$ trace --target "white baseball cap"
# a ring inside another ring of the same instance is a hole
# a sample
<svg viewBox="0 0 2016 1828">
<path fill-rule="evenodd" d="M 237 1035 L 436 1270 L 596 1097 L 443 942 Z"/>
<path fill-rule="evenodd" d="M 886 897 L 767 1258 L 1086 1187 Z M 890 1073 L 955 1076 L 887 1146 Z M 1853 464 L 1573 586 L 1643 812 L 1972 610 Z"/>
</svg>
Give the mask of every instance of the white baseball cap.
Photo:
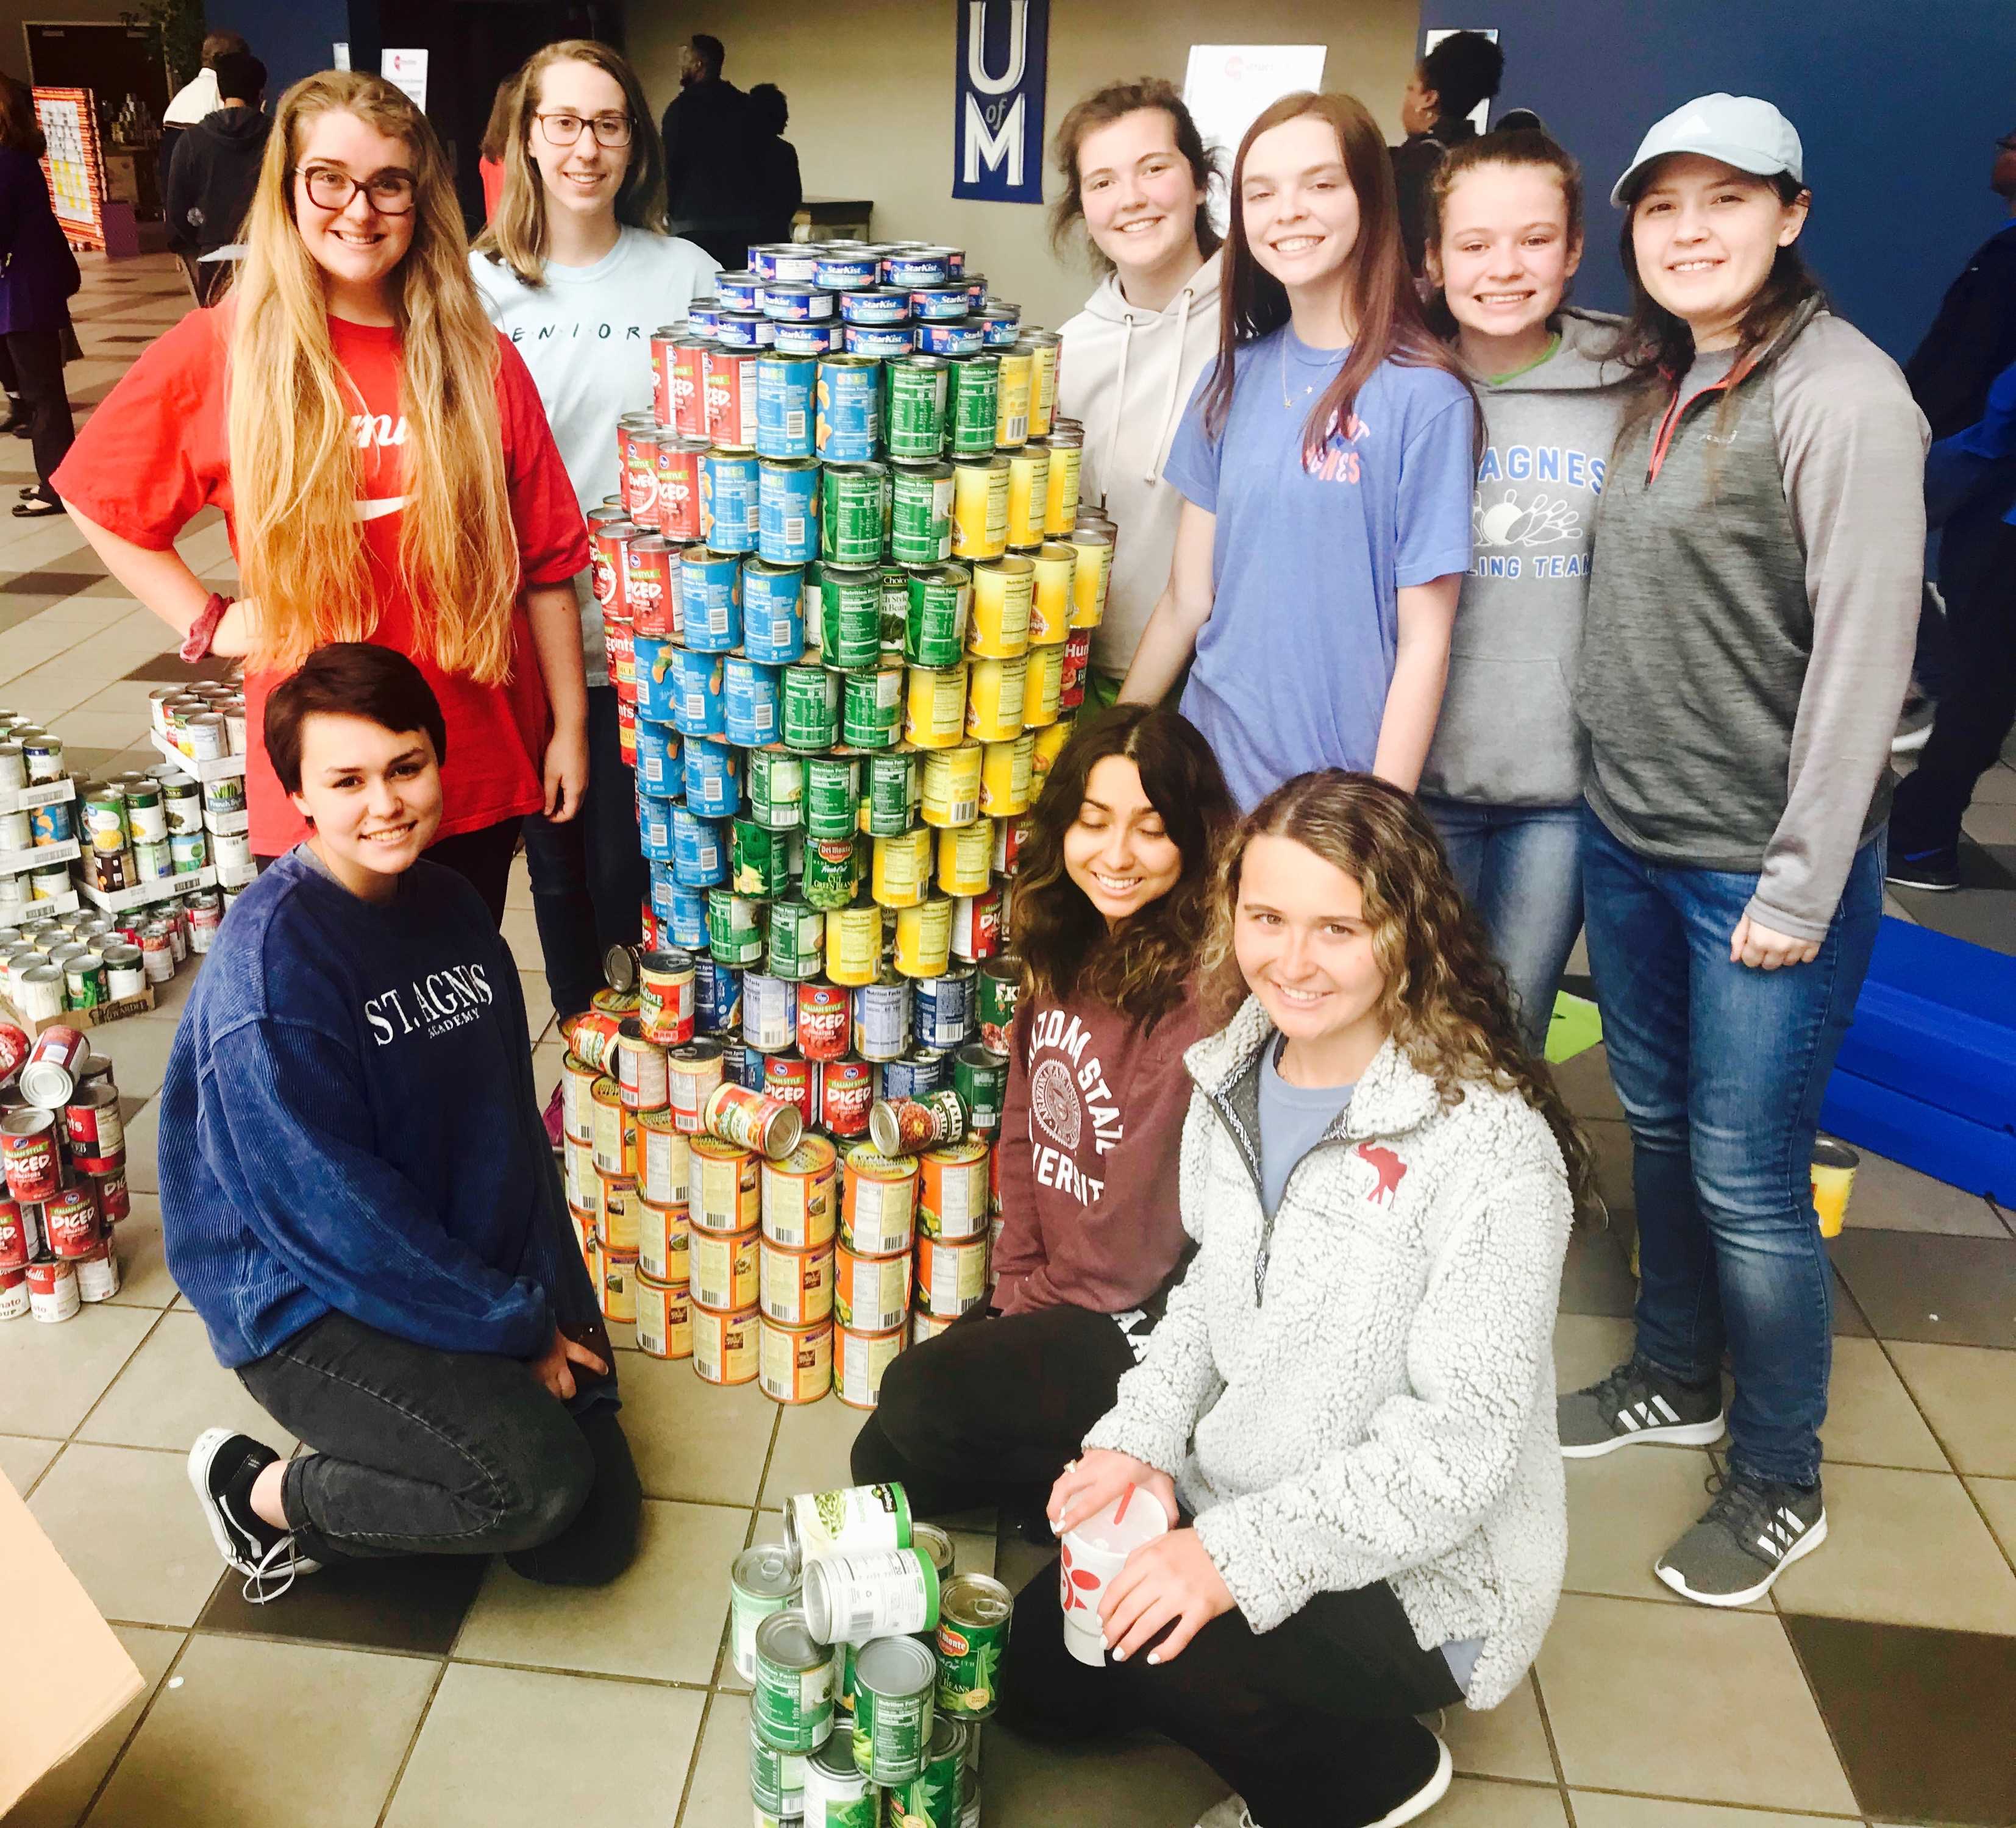
<svg viewBox="0 0 2016 1828">
<path fill-rule="evenodd" d="M 1658 121 L 1646 135 L 1632 161 L 1611 190 L 1611 203 L 1621 207 L 1631 181 L 1653 161 L 1675 153 L 1691 153 L 1717 160 L 1738 170 L 1762 177 L 1784 174 L 1802 183 L 1802 148 L 1797 131 L 1775 106 L 1761 99 L 1718 92 L 1693 99 Z"/>
</svg>

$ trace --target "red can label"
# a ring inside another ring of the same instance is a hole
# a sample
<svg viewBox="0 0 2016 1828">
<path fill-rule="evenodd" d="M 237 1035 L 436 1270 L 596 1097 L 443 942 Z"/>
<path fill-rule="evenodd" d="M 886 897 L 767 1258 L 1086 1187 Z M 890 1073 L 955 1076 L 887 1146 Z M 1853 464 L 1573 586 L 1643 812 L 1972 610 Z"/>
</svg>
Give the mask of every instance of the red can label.
<svg viewBox="0 0 2016 1828">
<path fill-rule="evenodd" d="M 625 509 L 639 527 L 654 531 L 657 526 L 656 440 L 651 434 L 641 432 L 625 434 L 618 428 L 622 467 L 619 484 Z"/>
<path fill-rule="evenodd" d="M 706 437 L 714 444 L 729 449 L 747 450 L 754 448 L 755 390 L 751 380 L 754 372 L 753 351 L 710 347 L 705 353 Z"/>
<path fill-rule="evenodd" d="M 110 1171 L 92 1175 L 92 1182 L 104 1221 L 109 1225 L 127 1218 L 131 1212 L 129 1191 L 124 1169 L 115 1168 Z"/>
<path fill-rule="evenodd" d="M 835 1137 L 855 1138 L 866 1135 L 873 1098 L 873 1070 L 869 1062 L 851 1058 L 828 1061 L 821 1071 L 821 1120 L 823 1128 Z"/>
<path fill-rule="evenodd" d="M 681 542 L 697 542 L 700 538 L 700 459 L 704 447 L 701 441 L 665 437 L 659 441 L 657 454 L 658 522 L 661 531 L 668 539 Z M 676 627 L 667 632 L 676 635 Z"/>
<path fill-rule="evenodd" d="M 653 408 L 656 419 L 661 426 L 674 424 L 675 419 L 675 397 L 673 387 L 675 343 L 672 338 L 654 335 L 650 340 L 653 383 Z"/>
<path fill-rule="evenodd" d="M 599 524 L 594 531 L 591 545 L 591 581 L 593 596 L 606 616 L 622 619 L 626 615 L 623 592 L 624 551 L 629 542 L 638 536 L 638 529 L 626 522 Z"/>
<path fill-rule="evenodd" d="M 624 588 L 632 633 L 660 639 L 671 635 L 673 577 L 671 548 L 659 542 L 639 540 L 630 542 L 625 556 Z"/>
<path fill-rule="evenodd" d="M 807 1127 L 812 1125 L 816 1117 L 813 1089 L 813 1067 L 805 1059 L 780 1055 L 766 1056 L 764 1066 L 764 1092 L 769 1097 L 796 1107 Z"/>
<path fill-rule="evenodd" d="M 10 1200 L 0 1203 L 0 1272 L 24 1268 L 33 1253 L 30 1247 L 27 1223 L 19 1204 Z"/>
<path fill-rule="evenodd" d="M 797 986 L 797 1035 L 800 1051 L 808 1060 L 837 1060 L 847 1053 L 851 1037 L 851 993 L 846 987 L 814 981 Z"/>
<path fill-rule="evenodd" d="M 95 1197 L 88 1186 L 61 1189 L 46 1201 L 43 1214 L 51 1250 L 58 1257 L 74 1259 L 85 1256 L 102 1242 L 103 1229 Z"/>
<path fill-rule="evenodd" d="M 79 1160 L 116 1160 L 123 1146 L 123 1126 L 117 1092 L 111 1088 L 95 1086 L 81 1090 L 64 1110 L 64 1118 L 71 1154 Z"/>
<path fill-rule="evenodd" d="M 52 1123 L 45 1122 L 34 1129 L 0 1133 L 0 1160 L 9 1194 L 18 1201 L 40 1204 L 57 1191 L 60 1184 L 58 1153 Z"/>
<path fill-rule="evenodd" d="M 30 1039 L 22 1029 L 11 1024 L 0 1023 L 0 1083 L 12 1079 L 30 1052 Z"/>
<path fill-rule="evenodd" d="M 674 345 L 671 357 L 671 415 L 669 422 L 661 416 L 660 423 L 671 423 L 679 436 L 700 440 L 707 436 L 704 360 L 709 345 L 701 340 L 689 340 Z"/>
</svg>

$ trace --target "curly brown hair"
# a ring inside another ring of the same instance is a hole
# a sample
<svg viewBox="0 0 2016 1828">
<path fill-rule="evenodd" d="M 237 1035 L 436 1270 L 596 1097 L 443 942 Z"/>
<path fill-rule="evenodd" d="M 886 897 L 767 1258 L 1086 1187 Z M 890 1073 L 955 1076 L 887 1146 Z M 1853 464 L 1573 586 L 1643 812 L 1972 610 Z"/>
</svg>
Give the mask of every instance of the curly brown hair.
<svg viewBox="0 0 2016 1828">
<path fill-rule="evenodd" d="M 1015 885 L 1013 933 L 1024 966 L 1024 994 L 1060 1001 L 1075 996 L 1089 996 L 1151 1028 L 1187 995 L 1210 916 L 1210 897 L 1218 848 L 1236 821 L 1236 809 L 1215 758 L 1200 732 L 1179 713 L 1161 707 L 1132 703 L 1116 706 L 1078 729 L 1053 763 L 1033 812 Z M 1080 814 L 1090 775 L 1099 762 L 1113 756 L 1134 761 L 1145 793 L 1182 855 L 1182 870 L 1174 887 L 1112 931 L 1065 869 L 1064 839 Z"/>
<path fill-rule="evenodd" d="M 1384 979 L 1378 1012 L 1389 1035 L 1411 1063 L 1437 1083 L 1445 1109 L 1460 1103 L 1466 1081 L 1515 1092 L 1544 1118 L 1558 1144 L 1578 1211 L 1594 1204 L 1591 1153 L 1544 1063 L 1528 1056 L 1520 1040 L 1503 970 L 1493 958 L 1481 925 L 1454 882 L 1437 831 L 1413 797 L 1372 775 L 1330 769 L 1298 775 L 1271 793 L 1240 824 L 1219 859 L 1201 970 L 1202 1010 L 1207 1023 L 1222 1026 L 1248 994 L 1234 951 L 1234 928 L 1244 856 L 1255 837 L 1282 837 L 1300 844 L 1358 883 L 1376 959 Z"/>
</svg>

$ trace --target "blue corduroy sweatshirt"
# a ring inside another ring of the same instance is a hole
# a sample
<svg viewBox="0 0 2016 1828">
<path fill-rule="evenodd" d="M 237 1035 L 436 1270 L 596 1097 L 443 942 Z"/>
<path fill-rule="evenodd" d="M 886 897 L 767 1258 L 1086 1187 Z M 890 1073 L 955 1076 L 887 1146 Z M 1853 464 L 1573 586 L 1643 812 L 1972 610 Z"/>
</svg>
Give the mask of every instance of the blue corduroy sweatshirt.
<svg viewBox="0 0 2016 1828">
<path fill-rule="evenodd" d="M 158 1165 L 167 1264 L 228 1368 L 257 1360 L 332 1310 L 407 1341 L 445 1351 L 533 1358 L 549 1344 L 553 1326 L 592 1316 L 595 1297 L 574 1241 L 536 1103 L 521 989 L 514 965 L 476 892 L 454 872 L 423 860 L 401 877 L 395 899 L 380 905 L 358 898 L 297 851 L 277 860 L 246 891 L 221 927 L 177 1030 L 163 1089 Z"/>
</svg>

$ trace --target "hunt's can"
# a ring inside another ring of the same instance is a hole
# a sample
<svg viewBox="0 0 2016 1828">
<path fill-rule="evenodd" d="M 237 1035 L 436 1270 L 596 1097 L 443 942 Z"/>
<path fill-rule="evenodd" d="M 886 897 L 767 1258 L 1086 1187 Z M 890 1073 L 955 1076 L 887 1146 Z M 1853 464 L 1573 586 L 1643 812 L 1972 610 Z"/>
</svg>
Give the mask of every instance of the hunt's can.
<svg viewBox="0 0 2016 1828">
<path fill-rule="evenodd" d="M 751 1723 L 749 1737 L 749 1788 L 758 1828 L 769 1828 L 775 1823 L 797 1821 L 803 1812 L 805 1773 L 808 1755 L 779 1751 L 765 1742 Z"/>
<path fill-rule="evenodd" d="M 859 828 L 872 836 L 888 836 L 909 829 L 918 815 L 920 803 L 920 768 L 916 754 L 908 752 L 873 754 L 866 759 L 866 786 L 858 802 Z"/>
<path fill-rule="evenodd" d="M 759 1386 L 773 1402 L 794 1405 L 816 1402 L 824 1397 L 832 1387 L 832 1328 L 830 1320 L 804 1326 L 790 1326 L 765 1315 L 759 1318 Z"/>
<path fill-rule="evenodd" d="M 805 575 L 801 567 L 770 564 L 761 558 L 744 564 L 742 573 L 743 647 L 747 659 L 769 665 L 783 665 L 797 660 L 804 653 L 805 636 L 802 606 Z"/>
<path fill-rule="evenodd" d="M 1029 559 L 1012 555 L 974 567 L 972 614 L 968 638 L 968 650 L 975 657 L 987 659 L 1010 659 L 1025 654 L 1028 650 L 1035 570 Z"/>
<path fill-rule="evenodd" d="M 860 1257 L 880 1258 L 908 1250 L 913 1236 L 920 1172 L 913 1160 L 889 1157 L 869 1144 L 858 1144 L 847 1152 L 843 1176 L 841 1233 L 842 1244 Z"/>
<path fill-rule="evenodd" d="M 869 1484 L 794 1495 L 786 1501 L 783 1509 L 787 1548 L 800 1566 L 834 1555 L 911 1546 L 913 1524 L 909 1499 L 900 1483 Z"/>
<path fill-rule="evenodd" d="M 918 1307 L 933 1315 L 946 1319 L 956 1319 L 986 1297 L 989 1239 L 985 1235 L 958 1241 L 920 1238 L 914 1251 Z"/>
<path fill-rule="evenodd" d="M 914 1779 L 884 1790 L 885 1808 L 883 1828 L 909 1828 L 913 1823 L 923 1828 L 962 1828 L 962 1801 L 968 1776 L 967 1759 L 968 1729 L 959 1720 L 936 1715 L 923 1769 Z"/>
<path fill-rule="evenodd" d="M 915 986 L 915 1023 L 918 1045 L 947 1056 L 964 1044 L 974 1031 L 976 1022 L 975 973 L 967 968 L 952 970 L 937 977 L 920 981 Z M 935 1090 L 948 1079 L 936 1081 L 925 1089 Z"/>
<path fill-rule="evenodd" d="M 755 1381 L 758 1369 L 759 1316 L 754 1306 L 733 1313 L 707 1308 L 695 1298 L 689 1304 L 695 1373 L 706 1382 L 719 1385 L 737 1385 Z"/>
<path fill-rule="evenodd" d="M 967 824 L 940 829 L 938 837 L 938 883 L 944 893 L 958 898 L 985 895 L 990 887 L 993 833 L 990 821 L 977 818 Z M 954 948 L 959 948 L 958 920 L 955 912 Z"/>
<path fill-rule="evenodd" d="M 955 464 L 952 551 L 955 556 L 972 560 L 1001 557 L 1006 548 L 1009 462 L 1004 456 L 961 457 Z"/>
<path fill-rule="evenodd" d="M 685 1285 L 690 1282 L 690 1227 L 687 1212 L 683 1205 L 661 1204 L 641 1197 L 635 1204 L 639 1272 L 657 1282 Z"/>
<path fill-rule="evenodd" d="M 854 991 L 852 1036 L 855 1051 L 868 1060 L 896 1060 L 911 1045 L 911 995 L 908 983 L 898 976 L 862 986 Z"/>
<path fill-rule="evenodd" d="M 847 1058 L 823 1063 L 819 1069 L 819 1110 L 820 1124 L 836 1139 L 847 1139 L 866 1136 L 873 1096 L 873 1069 L 866 1060 Z"/>
<path fill-rule="evenodd" d="M 746 968 L 761 963 L 764 943 L 761 904 L 725 889 L 715 888 L 708 892 L 708 929 L 710 950 L 718 961 Z"/>
<path fill-rule="evenodd" d="M 836 1732 L 824 1745 L 805 1760 L 802 1820 L 806 1828 L 881 1828 L 879 1814 L 880 1794 L 854 1763 L 850 1734 Z"/>
<path fill-rule="evenodd" d="M 762 1163 L 759 1169 L 761 1223 L 765 1239 L 781 1248 L 795 1252 L 823 1248 L 835 1234 L 838 1207 L 837 1157 L 833 1144 L 820 1136 L 806 1135 L 788 1157 Z"/>
<path fill-rule="evenodd" d="M 875 668 L 881 655 L 880 574 L 873 566 L 830 562 L 822 568 L 820 584 L 821 637 L 823 658 L 828 665 L 850 671 Z"/>
<path fill-rule="evenodd" d="M 695 963 L 692 954 L 680 949 L 643 952 L 636 964 L 640 1003 L 639 1020 L 644 1035 L 662 1047 L 684 1043 L 693 1038 L 695 1019 Z"/>
<path fill-rule="evenodd" d="M 999 358 L 995 354 L 982 354 L 950 364 L 948 446 L 954 458 L 991 456 L 995 449 L 999 416 Z"/>
<path fill-rule="evenodd" d="M 675 1128 L 687 1135 L 699 1135 L 704 1129 L 704 1114 L 708 1095 L 722 1081 L 723 1055 L 720 1042 L 704 1037 L 667 1049 L 668 1102 Z"/>
<path fill-rule="evenodd" d="M 873 1333 L 837 1323 L 834 1329 L 834 1392 L 841 1402 L 859 1409 L 873 1410 L 877 1405 L 880 1383 L 890 1362 L 904 1349 L 906 1336 L 902 1326 Z"/>
<path fill-rule="evenodd" d="M 953 911 L 952 901 L 942 896 L 928 895 L 914 905 L 900 909 L 898 913 L 893 959 L 896 970 L 908 977 L 918 978 L 941 977 L 949 967 Z"/>
<path fill-rule="evenodd" d="M 1010 1037 L 1021 991 L 1022 968 L 1021 959 L 1011 952 L 988 961 L 979 969 L 977 1010 L 980 1040 L 992 1053 L 1005 1056 L 1010 1052 Z"/>
<path fill-rule="evenodd" d="M 783 729 L 784 744 L 789 748 L 803 752 L 819 752 L 831 749 L 838 741 L 841 691 L 839 675 L 815 664 L 796 664 L 783 668 Z"/>
<path fill-rule="evenodd" d="M 779 901 L 772 905 L 768 930 L 767 963 L 769 975 L 794 981 L 815 977 L 823 967 L 825 923 L 823 911 L 802 901 Z"/>
<path fill-rule="evenodd" d="M 811 1636 L 803 1611 L 787 1606 L 763 1619 L 755 1631 L 751 1722 L 765 1742 L 783 1751 L 806 1754 L 823 1744 L 833 1729 L 833 1661 L 831 1650 Z"/>
<path fill-rule="evenodd" d="M 736 1233 L 724 1234 L 696 1229 L 689 1232 L 690 1286 L 693 1301 L 702 1307 L 723 1312 L 738 1312 L 756 1305 L 759 1286 L 759 1233 L 754 1227 Z"/>
<path fill-rule="evenodd" d="M 749 553 L 758 549 L 760 506 L 760 464 L 752 451 L 726 449 L 717 444 L 702 459 L 700 505 L 701 534 L 707 547 L 716 553 Z"/>
<path fill-rule="evenodd" d="M 949 365 L 941 358 L 916 354 L 885 364 L 886 426 L 889 455 L 897 459 L 935 460 L 945 447 Z"/>
<path fill-rule="evenodd" d="M 733 1235 L 747 1233 L 759 1225 L 761 1209 L 758 1157 L 751 1150 L 704 1132 L 693 1135 L 690 1143 L 689 1222 L 695 1234 Z"/>
<path fill-rule="evenodd" d="M 758 388 L 755 376 L 756 355 L 742 348 L 729 345 L 725 339 L 704 352 L 702 358 L 704 404 L 704 435 L 715 446 L 730 452 L 753 452 L 757 438 Z"/>
<path fill-rule="evenodd" d="M 731 826 L 731 880 L 735 893 L 758 900 L 771 900 L 787 892 L 790 878 L 788 837 L 752 820 L 736 819 Z"/>
<path fill-rule="evenodd" d="M 855 1762 L 874 1783 L 885 1787 L 909 1783 L 923 1773 L 933 1729 L 936 1671 L 934 1654 L 912 1637 L 881 1638 L 862 1647 L 855 1660 L 855 1707 L 851 1738 Z"/>
<path fill-rule="evenodd" d="M 824 1643 L 845 1642 L 860 1646 L 884 1637 L 916 1635 L 934 1631 L 941 1610 L 938 1572 L 927 1555 L 915 1546 L 848 1553 L 816 1559 L 805 1564 L 802 1606 L 812 1635 Z"/>
<path fill-rule="evenodd" d="M 850 904 L 859 886 L 859 870 L 855 843 L 851 838 L 815 839 L 805 844 L 801 888 L 808 905 L 827 913 Z"/>
<path fill-rule="evenodd" d="M 762 561 L 777 566 L 803 565 L 819 556 L 819 466 L 809 459 L 759 459 L 758 529 L 758 550 Z"/>
<path fill-rule="evenodd" d="M 826 916 L 826 973 L 833 983 L 852 987 L 873 982 L 879 973 L 881 955 L 882 924 L 880 907 L 871 902 L 831 909 Z"/>
<path fill-rule="evenodd" d="M 1029 664 L 1026 655 L 1013 659 L 978 659 L 971 663 L 971 684 L 967 707 L 967 734 L 985 743 L 1011 740 L 1022 733 L 1024 726 L 1024 710 Z"/>
<path fill-rule="evenodd" d="M 790 1047 L 794 1038 L 794 991 L 789 983 L 768 973 L 750 972 L 744 977 L 743 1037 L 749 1046 L 767 1054 Z"/>
<path fill-rule="evenodd" d="M 759 355 L 756 365 L 758 411 L 756 448 L 760 457 L 780 459 L 808 459 L 815 455 L 814 426 L 815 382 L 818 364 L 812 358 L 769 352 Z"/>
<path fill-rule="evenodd" d="M 890 546 L 893 557 L 902 565 L 932 566 L 949 558 L 951 551 L 953 481 L 951 466 L 939 461 L 898 459 L 892 466 Z"/>
<path fill-rule="evenodd" d="M 802 1114 L 790 1104 L 738 1085 L 722 1084 L 710 1093 L 704 1115 L 710 1134 L 770 1160 L 783 1160 L 797 1148 L 804 1128 Z"/>
<path fill-rule="evenodd" d="M 730 1652 L 733 1665 L 743 1680 L 754 1682 L 756 1671 L 756 1633 L 764 1620 L 790 1607 L 800 1595 L 801 1585 L 797 1563 L 785 1545 L 761 1542 L 740 1553 L 731 1567 Z"/>
<path fill-rule="evenodd" d="M 942 1588 L 936 1640 L 938 1658 L 937 1705 L 945 1714 L 967 1721 L 991 1718 L 998 1707 L 999 1671 L 1012 1622 L 1013 1598 L 1004 1584 L 984 1574 L 956 1576 Z"/>
<path fill-rule="evenodd" d="M 845 354 L 826 356 L 819 362 L 815 437 L 817 455 L 827 464 L 863 463 L 876 457 L 882 426 L 879 363 L 867 357 Z"/>
<path fill-rule="evenodd" d="M 1074 572 L 1073 604 L 1071 625 L 1075 629 L 1093 629 L 1100 625 L 1105 609 L 1114 545 L 1111 533 L 1094 524 L 1081 524 L 1072 531 L 1067 538 L 1077 556 Z"/>
<path fill-rule="evenodd" d="M 661 1359 L 682 1359 L 692 1357 L 693 1344 L 689 1290 L 685 1283 L 661 1283 L 643 1272 L 640 1257 L 640 1272 L 635 1280 L 635 1338 L 640 1351 Z"/>
<path fill-rule="evenodd" d="M 999 1131 L 1008 1075 L 1008 1063 L 1005 1055 L 994 1053 L 981 1042 L 975 1041 L 962 1046 L 953 1057 L 953 1086 L 966 1107 L 967 1130 L 975 1135 L 990 1139 Z"/>
<path fill-rule="evenodd" d="M 889 748 L 897 741 L 902 725 L 904 670 L 901 664 L 845 674 L 844 679 L 842 725 L 843 740 L 850 747 L 870 750 Z"/>
<path fill-rule="evenodd" d="M 838 1059 L 846 1053 L 850 1034 L 850 998 L 847 989 L 839 984 L 815 981 L 800 984 L 797 993 L 796 1032 L 799 1049 L 807 1060 L 819 1061 Z"/>
<path fill-rule="evenodd" d="M 979 816 L 983 757 L 978 744 L 966 743 L 927 752 L 922 764 L 920 816 L 926 825 L 938 828 L 968 825 Z"/>
<path fill-rule="evenodd" d="M 906 605 L 904 657 L 912 665 L 944 669 L 958 664 L 965 651 L 971 597 L 971 574 L 964 566 L 927 565 L 906 574 Z"/>
<path fill-rule="evenodd" d="M 776 832 L 797 829 L 804 823 L 805 763 L 800 757 L 773 747 L 752 750 L 747 758 L 749 816 L 758 824 Z"/>
<path fill-rule="evenodd" d="M 875 903 L 884 908 L 901 909 L 921 903 L 928 892 L 931 868 L 931 840 L 929 829 L 920 826 L 897 835 L 873 839 L 870 891 Z"/>
<path fill-rule="evenodd" d="M 827 462 L 823 470 L 820 557 L 826 564 L 857 567 L 875 566 L 881 558 L 885 538 L 889 476 L 885 466 L 876 462 Z"/>
<path fill-rule="evenodd" d="M 928 1149 L 959 1140 L 966 1134 L 967 1114 L 965 1103 L 955 1089 L 937 1091 L 924 1099 L 893 1103 L 886 1099 L 878 1102 L 871 1113 L 870 1134 L 879 1152 L 890 1158 L 917 1155 Z"/>
<path fill-rule="evenodd" d="M 959 743 L 965 735 L 968 663 L 963 660 L 945 668 L 909 668 L 904 736 L 918 749 L 944 748 Z"/>
</svg>

